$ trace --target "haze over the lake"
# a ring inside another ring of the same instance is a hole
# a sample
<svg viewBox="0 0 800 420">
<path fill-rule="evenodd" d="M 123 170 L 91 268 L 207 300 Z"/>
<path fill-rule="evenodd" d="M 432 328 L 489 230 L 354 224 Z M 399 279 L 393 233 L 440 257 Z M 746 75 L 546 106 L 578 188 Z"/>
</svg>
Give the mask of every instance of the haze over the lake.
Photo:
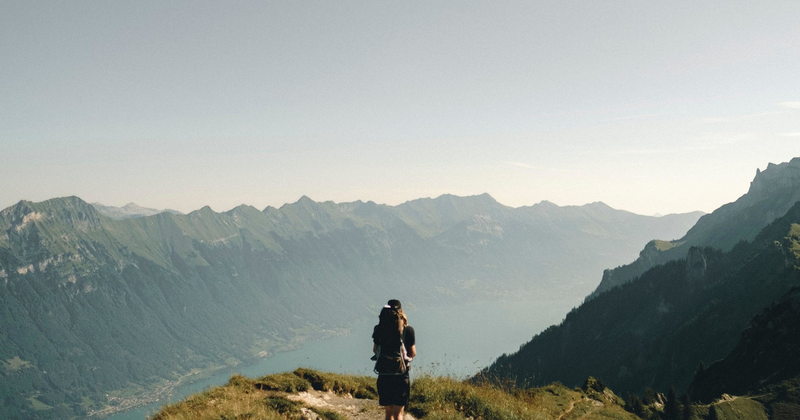
<svg viewBox="0 0 800 420">
<path fill-rule="evenodd" d="M 469 195 L 487 192 L 502 203 L 517 207 L 547 200 L 563 205 L 602 201 L 613 207 L 644 214 L 713 210 L 745 193 L 756 169 L 792 159 L 800 149 L 800 2 L 591 2 L 561 1 L 515 2 L 321 2 L 203 1 L 71 2 L 5 1 L 0 14 L 0 209 L 23 199 L 35 201 L 74 194 L 87 201 L 120 206 L 132 201 L 147 207 L 189 211 L 208 205 L 221 212 L 243 203 L 261 208 L 295 201 L 304 194 L 318 201 L 368 200 L 390 204 L 447 193 Z"/>
</svg>

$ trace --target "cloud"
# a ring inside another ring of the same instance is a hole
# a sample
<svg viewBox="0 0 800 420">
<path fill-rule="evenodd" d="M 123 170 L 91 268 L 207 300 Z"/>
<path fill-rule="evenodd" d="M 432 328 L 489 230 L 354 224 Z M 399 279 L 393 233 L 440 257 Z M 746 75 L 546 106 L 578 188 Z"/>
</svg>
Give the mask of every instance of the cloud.
<svg viewBox="0 0 800 420">
<path fill-rule="evenodd" d="M 713 117 L 703 118 L 702 121 L 708 123 L 725 123 L 741 121 L 750 119 L 763 117 L 790 113 L 792 111 L 777 110 L 779 111 L 771 111 L 748 114 L 744 114 L 740 115 L 724 117 Z M 781 104 L 786 107 L 790 107 L 782 104 L 797 104 L 798 109 L 800 109 L 800 102 L 785 102 Z"/>
<path fill-rule="evenodd" d="M 794 101 L 792 102 L 781 102 L 780 105 L 787 108 L 796 109 L 800 109 L 800 101 Z"/>
<path fill-rule="evenodd" d="M 660 154 L 666 151 L 662 149 L 622 149 L 620 150 L 616 150 L 611 152 L 612 154 L 623 155 L 651 155 Z"/>
<path fill-rule="evenodd" d="M 683 114 L 683 111 L 679 111 L 677 112 L 657 113 L 643 114 L 633 115 L 618 117 L 607 119 L 600 120 L 600 122 L 606 122 L 624 120 L 644 118 L 648 118 L 658 116 L 670 115 L 679 114 Z"/>
<path fill-rule="evenodd" d="M 796 132 L 792 133 L 780 133 L 781 136 L 788 137 L 800 137 L 800 132 Z"/>
<path fill-rule="evenodd" d="M 753 139 L 755 135 L 754 133 L 712 133 L 696 137 L 692 139 L 679 149 L 686 152 L 701 151 L 715 150 L 717 149 L 728 148 L 733 145 L 745 142 Z"/>
<path fill-rule="evenodd" d="M 519 162 L 505 162 L 510 165 L 528 169 L 536 169 L 536 167 L 531 165 Z"/>
</svg>

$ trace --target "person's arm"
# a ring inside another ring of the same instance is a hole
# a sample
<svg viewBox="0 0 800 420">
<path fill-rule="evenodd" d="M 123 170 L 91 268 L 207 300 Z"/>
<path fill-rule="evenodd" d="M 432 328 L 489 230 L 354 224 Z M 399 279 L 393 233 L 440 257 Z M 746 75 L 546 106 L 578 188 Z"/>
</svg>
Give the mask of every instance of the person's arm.
<svg viewBox="0 0 800 420">
<path fill-rule="evenodd" d="M 409 326 L 406 335 L 406 340 L 407 340 L 405 344 L 406 348 L 406 353 L 408 357 L 412 358 L 416 357 L 416 345 L 415 332 L 413 328 Z"/>
<path fill-rule="evenodd" d="M 378 349 L 378 345 L 377 344 L 373 344 L 373 353 L 376 354 L 377 354 Z"/>
</svg>

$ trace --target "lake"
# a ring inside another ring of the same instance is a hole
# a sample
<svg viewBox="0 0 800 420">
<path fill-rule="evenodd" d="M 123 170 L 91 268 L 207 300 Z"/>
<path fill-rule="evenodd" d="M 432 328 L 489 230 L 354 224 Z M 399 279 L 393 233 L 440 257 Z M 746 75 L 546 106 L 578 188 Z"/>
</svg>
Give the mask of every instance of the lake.
<svg viewBox="0 0 800 420">
<path fill-rule="evenodd" d="M 412 363 L 412 381 L 415 374 L 426 373 L 463 378 L 473 375 L 502 354 L 514 352 L 524 343 L 549 326 L 560 322 L 569 310 L 581 302 L 572 298 L 550 298 L 538 300 L 490 301 L 454 306 L 430 307 L 407 311 L 409 324 L 415 328 L 418 356 Z M 328 372 L 368 375 L 372 375 L 373 362 L 368 359 L 372 356 L 371 336 L 373 327 L 377 322 L 377 312 L 374 321 L 359 323 L 353 326 L 351 334 L 306 343 L 299 349 L 277 354 L 254 365 L 234 369 L 180 388 L 170 401 L 179 401 L 189 395 L 200 392 L 210 387 L 225 385 L 233 372 L 254 378 L 268 374 L 292 371 L 301 366 Z M 168 402 L 159 402 L 110 416 L 111 420 L 144 420 Z"/>
</svg>

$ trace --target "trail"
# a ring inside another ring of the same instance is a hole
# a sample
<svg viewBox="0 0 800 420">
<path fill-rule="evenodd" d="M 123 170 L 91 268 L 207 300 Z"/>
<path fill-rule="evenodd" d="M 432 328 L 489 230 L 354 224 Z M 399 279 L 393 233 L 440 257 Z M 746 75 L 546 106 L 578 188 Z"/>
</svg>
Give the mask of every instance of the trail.
<svg viewBox="0 0 800 420">
<path fill-rule="evenodd" d="M 337 395 L 332 392 L 325 392 L 313 390 L 308 390 L 310 391 L 287 395 L 288 399 L 301 402 L 307 406 L 334 411 L 351 420 L 383 420 L 385 416 L 383 407 L 379 406 L 377 400 L 361 399 L 357 399 L 350 396 L 345 396 Z M 303 412 L 309 420 L 314 420 L 316 415 L 313 413 Z M 413 416 L 406 412 L 404 415 L 404 420 L 416 420 Z"/>
<path fill-rule="evenodd" d="M 292 393 L 275 392 L 276 395 L 280 395 L 290 400 L 302 403 L 306 407 L 334 411 L 349 420 L 385 420 L 384 408 L 379 405 L 377 400 L 353 398 L 349 395 L 338 395 L 330 391 L 309 390 L 304 392 Z M 563 412 L 552 418 L 556 420 L 578 420 L 590 418 L 597 418 L 597 412 L 604 407 L 604 403 L 585 397 L 569 401 L 569 405 Z M 303 420 L 322 420 L 321 417 L 308 408 L 302 408 Z M 404 420 L 417 420 L 410 413 L 404 412 Z"/>
<path fill-rule="evenodd" d="M 556 420 L 563 420 L 567 418 L 576 408 L 577 404 L 582 403 L 588 403 L 588 411 L 577 417 L 573 420 L 578 420 L 586 418 L 590 418 L 600 409 L 604 406 L 603 403 L 591 399 L 586 397 L 582 397 L 581 399 L 571 401 L 570 406 L 563 413 L 558 416 Z"/>
<path fill-rule="evenodd" d="M 574 400 L 572 401 L 571 402 L 569 408 L 556 419 L 559 420 L 563 420 L 565 416 L 566 416 L 574 410 L 576 403 L 576 401 Z"/>
</svg>

